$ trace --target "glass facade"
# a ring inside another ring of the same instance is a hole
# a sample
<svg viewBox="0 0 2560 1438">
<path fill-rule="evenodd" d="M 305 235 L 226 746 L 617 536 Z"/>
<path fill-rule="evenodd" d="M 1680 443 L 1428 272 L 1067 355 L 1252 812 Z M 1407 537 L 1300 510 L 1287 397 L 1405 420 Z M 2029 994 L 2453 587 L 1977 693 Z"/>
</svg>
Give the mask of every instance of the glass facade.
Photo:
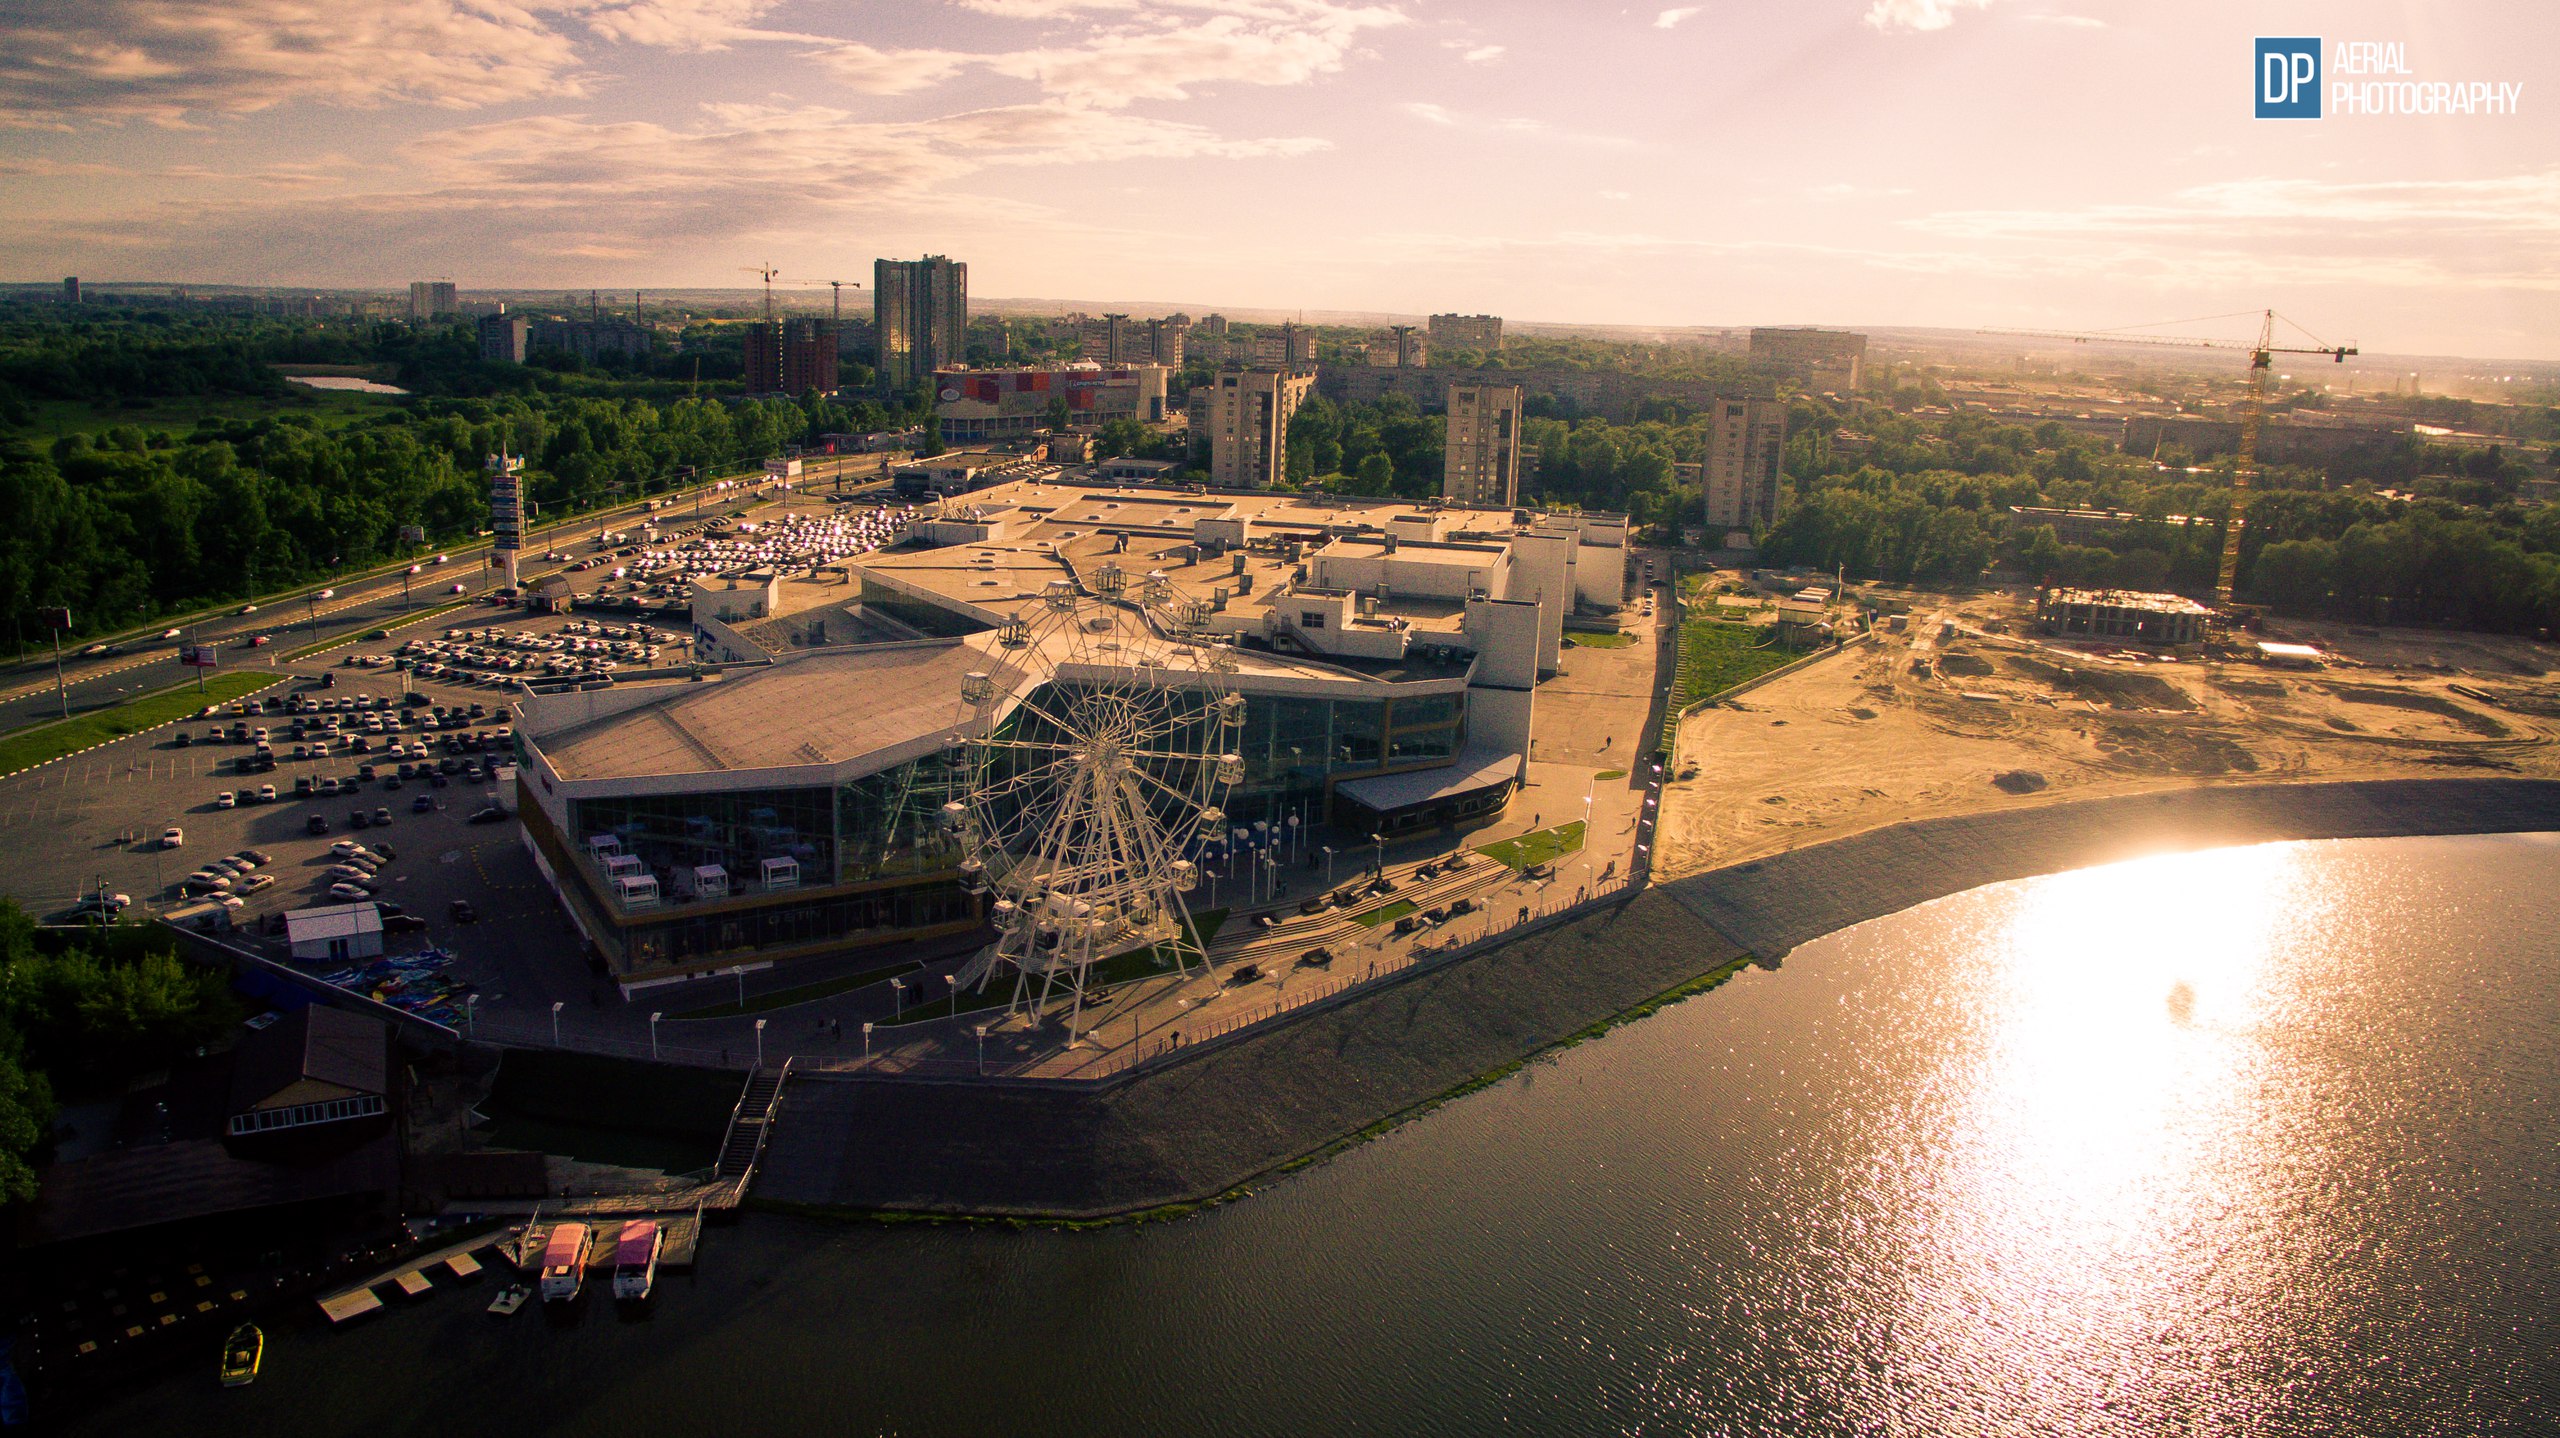
<svg viewBox="0 0 2560 1438">
<path fill-rule="evenodd" d="M 1465 696 L 1459 692 L 1381 700 L 1334 700 L 1248 695 L 1244 730 L 1235 744 L 1245 763 L 1245 779 L 1231 790 L 1225 806 L 1238 823 L 1277 819 L 1291 812 L 1321 818 L 1326 780 L 1455 757 L 1463 739 Z"/>
<path fill-rule="evenodd" d="M 957 868 L 963 856 L 959 839 L 943 829 L 938 820 L 943 804 L 966 797 L 966 766 L 948 764 L 939 753 L 839 785 L 836 810 L 842 860 L 837 876 L 846 883 Z"/>
<path fill-rule="evenodd" d="M 583 857 L 588 838 L 608 834 L 618 837 L 624 854 L 635 856 L 671 889 L 675 870 L 716 864 L 727 871 L 734 890 L 757 886 L 764 859 L 787 857 L 798 860 L 804 883 L 823 883 L 836 870 L 837 850 L 833 796 L 828 789 L 816 787 L 671 795 L 640 795 L 574 800 L 571 809 L 571 846 Z"/>
<path fill-rule="evenodd" d="M 747 908 L 712 908 L 673 920 L 632 927 L 624 937 L 626 972 L 769 949 L 894 939 L 903 931 L 935 925 L 968 922 L 976 916 L 975 901 L 955 884 L 928 884 Z"/>
<path fill-rule="evenodd" d="M 989 629 L 988 625 L 881 583 L 866 575 L 861 586 L 860 603 L 867 609 L 883 612 L 906 624 L 922 634 L 934 637 L 962 637 Z M 1010 595 L 1013 591 L 1009 586 L 1001 589 L 991 589 L 988 593 Z"/>
</svg>

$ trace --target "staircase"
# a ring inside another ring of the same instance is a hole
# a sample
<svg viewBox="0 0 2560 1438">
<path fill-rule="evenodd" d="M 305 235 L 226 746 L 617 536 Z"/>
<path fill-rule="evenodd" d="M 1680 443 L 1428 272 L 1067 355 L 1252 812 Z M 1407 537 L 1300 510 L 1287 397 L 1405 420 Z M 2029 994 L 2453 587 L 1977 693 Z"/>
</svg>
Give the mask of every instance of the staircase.
<svg viewBox="0 0 2560 1438">
<path fill-rule="evenodd" d="M 743 1193 L 760 1160 L 792 1062 L 787 1059 L 779 1069 L 755 1068 L 750 1074 L 729 1124 L 716 1165 L 717 1177 Z"/>
</svg>

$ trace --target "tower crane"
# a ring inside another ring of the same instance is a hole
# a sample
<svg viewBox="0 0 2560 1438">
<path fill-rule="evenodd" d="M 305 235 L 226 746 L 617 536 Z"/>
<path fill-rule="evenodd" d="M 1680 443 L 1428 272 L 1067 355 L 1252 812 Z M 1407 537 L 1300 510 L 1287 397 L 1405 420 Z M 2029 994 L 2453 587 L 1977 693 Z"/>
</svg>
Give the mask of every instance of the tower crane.
<svg viewBox="0 0 2560 1438">
<path fill-rule="evenodd" d="M 2257 472 L 2256 455 L 2273 355 L 2282 354 L 2322 355 L 2342 364 L 2346 357 L 2360 353 L 2355 345 L 2282 346 L 2274 343 L 2277 314 L 2270 309 L 2258 313 L 2261 323 L 2256 343 L 2245 345 L 2227 341 L 2136 335 L 2119 332 L 2078 332 L 1993 329 L 1984 333 L 2063 339 L 2078 343 L 2111 343 L 2247 351 L 2250 356 L 2249 385 L 2242 405 L 2231 501 L 2215 590 L 2216 607 L 2230 612 L 2248 501 Z"/>
<path fill-rule="evenodd" d="M 773 319 L 772 292 L 772 282 L 781 272 L 768 264 L 757 267 L 742 267 L 743 272 L 759 274 L 764 282 L 764 305 L 766 322 L 771 323 Z"/>
<path fill-rule="evenodd" d="M 834 307 L 832 318 L 839 332 L 841 332 L 841 290 L 849 285 L 858 290 L 863 287 L 858 283 L 836 280 L 825 281 L 834 291 L 833 301 Z"/>
</svg>

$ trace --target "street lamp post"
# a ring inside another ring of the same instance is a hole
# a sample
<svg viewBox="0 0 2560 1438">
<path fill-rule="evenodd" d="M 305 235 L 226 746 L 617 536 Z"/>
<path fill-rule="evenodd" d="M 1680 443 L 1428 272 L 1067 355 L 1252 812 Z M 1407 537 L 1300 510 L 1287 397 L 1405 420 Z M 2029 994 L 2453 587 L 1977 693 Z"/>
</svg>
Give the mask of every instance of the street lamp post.
<svg viewBox="0 0 2560 1438">
<path fill-rule="evenodd" d="M 465 996 L 466 1035 L 476 1040 L 476 1007 L 480 997 L 476 992 Z"/>
<path fill-rule="evenodd" d="M 1371 840 L 1374 847 L 1374 867 L 1377 873 L 1383 875 L 1383 834 L 1373 833 Z"/>
<path fill-rule="evenodd" d="M 560 1028 L 560 1015 L 564 1006 L 563 1001 L 554 1001 L 550 1007 L 555 1048 L 562 1046 Z"/>
<path fill-rule="evenodd" d="M 956 995 L 957 981 L 956 972 L 944 975 L 950 1007 L 951 1014 L 955 1016 L 958 1012 Z"/>
<path fill-rule="evenodd" d="M 861 1026 L 863 1041 L 863 1056 L 866 1062 L 871 1055 L 871 1048 L 872 1036 L 875 1025 L 872 1021 L 864 1021 Z"/>
<path fill-rule="evenodd" d="M 1334 848 L 1329 845 L 1321 846 L 1321 850 L 1325 863 L 1326 884 L 1329 889 L 1333 882 L 1333 861 L 1335 854 Z"/>
<path fill-rule="evenodd" d="M 988 1032 L 988 1025 L 980 1024 L 974 1028 L 977 1044 L 977 1071 L 979 1076 L 985 1076 L 984 1058 L 984 1045 Z"/>
<path fill-rule="evenodd" d="M 649 1016 L 650 1038 L 652 1060 L 657 1061 L 659 1057 L 658 1032 L 658 1025 L 663 1016 L 662 1011 L 653 1011 Z"/>
<path fill-rule="evenodd" d="M 766 1019 L 758 1018 L 754 1023 L 756 1050 L 756 1062 L 759 1069 L 764 1065 L 764 1033 L 767 1023 Z"/>
<path fill-rule="evenodd" d="M 903 1011 L 903 999 L 906 981 L 902 978 L 892 978 L 891 983 L 893 990 L 893 1017 L 901 1015 Z"/>
</svg>

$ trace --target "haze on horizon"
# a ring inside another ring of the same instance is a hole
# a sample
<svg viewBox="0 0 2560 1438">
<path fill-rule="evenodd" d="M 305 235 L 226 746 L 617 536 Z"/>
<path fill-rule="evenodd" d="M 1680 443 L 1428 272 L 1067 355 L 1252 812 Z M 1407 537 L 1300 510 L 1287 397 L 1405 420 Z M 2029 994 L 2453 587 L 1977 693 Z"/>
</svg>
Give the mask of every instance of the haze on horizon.
<svg viewBox="0 0 2560 1438">
<path fill-rule="evenodd" d="M 372 287 L 436 275 L 470 288 L 735 287 L 767 260 L 792 278 L 865 280 L 874 255 L 953 254 L 984 296 L 1148 296 L 1267 309 L 1492 312 L 1543 323 L 2110 327 L 2268 307 L 2373 351 L 2560 359 L 2560 12 L 2536 5 L 2085 0 L 1751 0 L 1663 8 L 1499 0 L 403 0 L 332 6 L 312 0 L 0 0 L 0 275 Z M 2400 41 L 2415 77 L 2521 82 L 2520 115 L 2256 121 L 2247 79 L 2255 34 Z"/>
</svg>

